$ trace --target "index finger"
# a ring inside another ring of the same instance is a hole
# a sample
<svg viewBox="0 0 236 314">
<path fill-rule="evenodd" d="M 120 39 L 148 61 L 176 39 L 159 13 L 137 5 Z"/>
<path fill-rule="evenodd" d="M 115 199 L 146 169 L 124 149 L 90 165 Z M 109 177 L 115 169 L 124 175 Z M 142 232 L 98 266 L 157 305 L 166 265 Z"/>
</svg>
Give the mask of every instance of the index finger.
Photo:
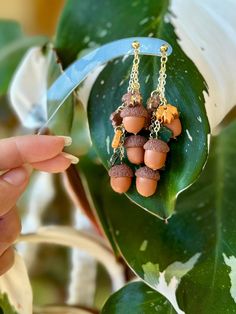
<svg viewBox="0 0 236 314">
<path fill-rule="evenodd" d="M 37 135 L 31 135 L 27 136 L 22 136 L 9 138 L 0 140 L 0 170 L 15 168 L 20 166 L 26 163 L 32 163 L 39 162 L 50 159 L 56 156 L 63 150 L 64 146 L 68 146 L 71 142 L 71 138 L 67 137 L 59 136 Z"/>
</svg>

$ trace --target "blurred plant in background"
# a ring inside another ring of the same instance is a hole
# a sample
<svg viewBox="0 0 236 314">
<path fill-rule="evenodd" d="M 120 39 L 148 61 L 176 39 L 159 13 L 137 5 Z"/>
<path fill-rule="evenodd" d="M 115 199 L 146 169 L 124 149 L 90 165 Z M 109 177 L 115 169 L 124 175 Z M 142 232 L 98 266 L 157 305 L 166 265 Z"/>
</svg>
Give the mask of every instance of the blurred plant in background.
<svg viewBox="0 0 236 314">
<path fill-rule="evenodd" d="M 163 38 L 172 45 L 175 53 L 169 58 L 167 90 L 169 102 L 180 106 L 184 131 L 177 144 L 172 144 L 172 156 L 160 187 L 162 195 L 148 201 L 137 197 L 133 189 L 128 196 L 135 204 L 125 196 L 117 196 L 110 189 L 105 168 L 109 152 L 107 144 L 112 136 L 112 129 L 109 125 L 109 117 L 127 88 L 131 57 L 115 60 L 93 73 L 66 100 L 48 127 L 47 133 L 72 136 L 73 144 L 68 151 L 80 157 L 79 165 L 70 167 L 64 175 L 53 175 L 42 173 L 34 173 L 29 187 L 19 204 L 22 217 L 23 233 L 18 242 L 17 249 L 23 257 L 29 274 L 34 296 L 34 313 L 155 313 L 234 313 L 236 308 L 236 275 L 235 192 L 236 172 L 234 167 L 236 132 L 235 116 L 236 90 L 233 85 L 236 80 L 234 58 L 236 44 L 232 39 L 235 34 L 234 2 L 206 1 L 202 3 L 192 0 L 187 2 L 162 0 L 128 1 L 91 0 L 85 1 L 67 0 L 52 39 L 45 36 L 26 36 L 16 22 L 0 20 L 0 138 L 19 134 L 35 133 L 48 113 L 46 94 L 48 88 L 70 64 L 96 47 L 116 39 L 134 36 L 145 36 Z M 28 314 L 32 312 L 32 295 L 23 260 L 17 255 L 16 266 L 0 279 L 0 313 L 8 314 L 15 313 Z M 142 91 L 145 99 L 156 84 L 158 65 L 154 57 L 143 57 L 140 72 Z M 28 119 L 26 113 L 30 110 L 35 113 Z M 162 221 L 168 217 L 168 225 Z"/>
</svg>

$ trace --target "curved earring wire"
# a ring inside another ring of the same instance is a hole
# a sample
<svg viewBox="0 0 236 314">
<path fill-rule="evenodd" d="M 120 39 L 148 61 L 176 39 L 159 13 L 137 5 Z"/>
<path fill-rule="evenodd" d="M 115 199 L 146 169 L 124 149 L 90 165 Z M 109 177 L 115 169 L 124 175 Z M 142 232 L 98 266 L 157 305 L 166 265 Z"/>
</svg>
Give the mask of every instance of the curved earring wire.
<svg viewBox="0 0 236 314">
<path fill-rule="evenodd" d="M 84 81 L 87 76 L 96 68 L 116 58 L 133 54 L 132 43 L 136 41 L 140 42 L 140 55 L 146 55 L 161 56 L 161 48 L 164 46 L 168 47 L 167 53 L 168 57 L 172 52 L 172 47 L 165 41 L 157 38 L 141 37 L 132 37 L 111 42 L 97 48 L 72 64 L 59 76 L 49 89 L 47 93 L 48 113 L 48 118 L 40 129 L 38 134 L 41 134 L 58 111 L 66 99 L 80 83 Z M 29 112 L 29 116 L 34 113 Z M 34 108 L 35 111 L 38 108 Z"/>
</svg>

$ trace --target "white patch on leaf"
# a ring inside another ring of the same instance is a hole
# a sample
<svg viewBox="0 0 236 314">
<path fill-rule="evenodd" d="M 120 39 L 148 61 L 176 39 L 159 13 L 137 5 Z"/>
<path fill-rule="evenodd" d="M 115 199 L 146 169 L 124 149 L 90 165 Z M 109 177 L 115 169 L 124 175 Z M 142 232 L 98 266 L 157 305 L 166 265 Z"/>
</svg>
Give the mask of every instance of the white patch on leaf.
<svg viewBox="0 0 236 314">
<path fill-rule="evenodd" d="M 231 283 L 231 286 L 230 293 L 235 303 L 236 303 L 236 257 L 232 256 L 228 257 L 224 254 L 223 253 L 223 257 L 226 264 L 228 266 L 232 269 L 231 270 L 229 274 L 230 279 Z"/>
<path fill-rule="evenodd" d="M 41 47 L 34 47 L 28 50 L 13 77 L 9 91 L 9 96 L 11 103 L 21 122 L 26 128 L 37 128 L 43 125 L 47 120 L 47 78 L 49 66 L 52 54 L 51 52 L 47 55 L 43 55 Z"/>
<path fill-rule="evenodd" d="M 139 250 L 143 252 L 146 250 L 148 244 L 148 240 L 144 240 L 141 245 Z"/>
<path fill-rule="evenodd" d="M 147 23 L 149 21 L 149 17 L 147 17 L 145 18 L 139 22 L 139 25 L 143 25 Z"/>
<path fill-rule="evenodd" d="M 184 312 L 179 308 L 176 297 L 176 293 L 177 289 L 182 277 L 192 270 L 194 266 L 200 257 L 201 253 L 197 253 L 185 263 L 177 261 L 171 264 L 162 272 L 159 269 L 159 264 L 154 264 L 150 262 L 143 265 L 142 266 L 144 273 L 144 278 L 145 282 L 149 284 L 150 286 L 163 295 L 170 301 L 172 305 L 175 309 L 178 314 L 184 314 Z"/>
<path fill-rule="evenodd" d="M 106 147 L 108 155 L 110 155 L 110 138 L 108 135 L 106 138 Z"/>
<path fill-rule="evenodd" d="M 173 13 L 169 15 L 171 22 L 175 28 L 176 33 L 179 39 L 179 43 L 183 50 L 195 64 L 206 81 L 208 89 L 208 93 L 204 91 L 205 104 L 208 117 L 212 131 L 217 126 L 231 109 L 235 106 L 236 100 L 236 90 L 234 87 L 236 79 L 236 66 L 235 62 L 236 46 L 235 34 L 236 24 L 235 14 L 236 6 L 236 1 L 222 1 L 218 0 L 214 1 L 210 0 L 202 1 L 191 0 L 187 1 L 177 0 L 172 0 L 169 10 Z M 189 12 L 194 12 L 194 14 L 189 14 Z"/>
<path fill-rule="evenodd" d="M 191 142 L 193 140 L 192 135 L 191 137 L 190 133 L 188 129 L 186 129 L 186 132 L 189 139 Z"/>
<path fill-rule="evenodd" d="M 33 310 L 32 308 L 33 300 L 32 291 L 27 272 L 23 259 L 15 252 L 15 262 L 13 267 L 6 273 L 0 277 L 0 294 L 6 293 L 8 297 L 9 301 L 15 308 L 18 314 L 32 314 Z"/>
<path fill-rule="evenodd" d="M 201 124 L 202 122 L 202 120 L 200 116 L 198 116 L 197 119 Z"/>
</svg>

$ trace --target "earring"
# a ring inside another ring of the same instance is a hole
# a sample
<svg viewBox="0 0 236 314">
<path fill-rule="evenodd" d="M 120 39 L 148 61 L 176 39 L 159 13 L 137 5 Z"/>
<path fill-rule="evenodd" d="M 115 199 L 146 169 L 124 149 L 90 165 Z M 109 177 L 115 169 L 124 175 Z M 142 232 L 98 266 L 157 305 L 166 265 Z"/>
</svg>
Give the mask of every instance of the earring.
<svg viewBox="0 0 236 314">
<path fill-rule="evenodd" d="M 150 132 L 149 139 L 144 145 L 143 147 L 145 151 L 144 156 L 144 160 L 145 166 L 140 168 L 135 172 L 136 178 L 136 188 L 139 194 L 145 197 L 148 197 L 156 193 L 157 186 L 160 176 L 158 170 L 164 167 L 166 160 L 167 154 L 169 151 L 169 147 L 166 142 L 160 139 L 159 133 L 163 126 L 170 130 L 174 139 L 181 134 L 182 129 L 177 108 L 167 103 L 167 100 L 165 96 L 166 72 L 167 54 L 168 46 L 164 45 L 161 48 L 161 66 L 159 72 L 158 85 L 156 89 L 151 93 L 151 97 L 147 100 L 147 105 L 150 116 L 150 123 L 149 128 Z"/>
<path fill-rule="evenodd" d="M 119 193 L 123 193 L 127 192 L 131 184 L 133 173 L 132 169 L 130 167 L 123 163 L 124 153 L 124 147 L 126 147 L 127 155 L 129 161 L 134 164 L 141 164 L 144 160 L 144 151 L 143 146 L 146 142 L 146 138 L 136 134 L 144 128 L 148 114 L 147 110 L 142 106 L 142 97 L 140 91 L 140 86 L 138 77 L 139 73 L 139 53 L 140 43 L 136 41 L 131 44 L 134 50 L 134 57 L 127 92 L 122 98 L 122 105 L 117 108 L 115 112 L 111 114 L 110 119 L 112 122 L 115 134 L 112 142 L 113 154 L 110 160 L 110 165 L 111 167 L 109 171 L 110 183 L 113 190 Z M 126 137 L 126 133 L 130 133 L 135 134 Z M 116 164 L 117 160 L 119 164 Z"/>
<path fill-rule="evenodd" d="M 151 94 L 151 96 L 148 100 L 147 105 L 151 114 L 150 138 L 144 146 L 145 152 L 144 157 L 144 161 L 145 165 L 154 170 L 160 169 L 164 167 L 167 155 L 169 151 L 169 147 L 164 141 L 160 140 L 158 134 L 162 126 L 167 127 L 172 133 L 173 138 L 181 134 L 182 127 L 179 118 L 179 114 L 177 108 L 169 104 L 167 104 L 167 100 L 165 96 L 166 72 L 167 54 L 168 46 L 164 45 L 161 48 L 161 65 L 159 73 L 158 84 L 157 88 Z"/>
</svg>

